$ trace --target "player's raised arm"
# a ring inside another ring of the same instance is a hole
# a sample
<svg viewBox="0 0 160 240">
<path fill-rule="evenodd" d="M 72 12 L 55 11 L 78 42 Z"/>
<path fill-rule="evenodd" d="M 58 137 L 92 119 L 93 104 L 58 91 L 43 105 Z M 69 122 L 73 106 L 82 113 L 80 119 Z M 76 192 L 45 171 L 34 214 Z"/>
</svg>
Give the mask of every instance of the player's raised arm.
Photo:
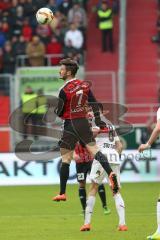
<svg viewBox="0 0 160 240">
<path fill-rule="evenodd" d="M 116 147 L 116 151 L 120 154 L 121 154 L 123 149 L 123 145 L 119 138 L 119 136 L 115 142 Z"/>
<path fill-rule="evenodd" d="M 100 113 L 100 106 L 99 108 L 100 103 L 98 103 L 98 102 L 93 94 L 91 90 L 89 90 L 88 97 L 88 102 L 89 104 L 92 108 L 94 115 L 95 119 L 95 123 L 98 127 L 102 127 L 104 126 L 105 128 L 106 124 L 101 120 Z"/>
</svg>

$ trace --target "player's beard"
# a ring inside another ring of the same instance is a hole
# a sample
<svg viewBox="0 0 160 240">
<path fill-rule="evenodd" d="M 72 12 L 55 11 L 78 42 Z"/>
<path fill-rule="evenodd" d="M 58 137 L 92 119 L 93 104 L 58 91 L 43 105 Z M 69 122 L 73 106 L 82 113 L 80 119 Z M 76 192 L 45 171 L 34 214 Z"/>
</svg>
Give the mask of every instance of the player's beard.
<svg viewBox="0 0 160 240">
<path fill-rule="evenodd" d="M 67 79 L 67 76 L 65 75 L 59 78 L 62 79 L 64 81 L 68 80 Z"/>
<path fill-rule="evenodd" d="M 60 76 L 60 80 L 61 79 L 64 81 L 68 80 L 67 79 L 67 74 L 62 75 L 64 76 Z"/>
</svg>

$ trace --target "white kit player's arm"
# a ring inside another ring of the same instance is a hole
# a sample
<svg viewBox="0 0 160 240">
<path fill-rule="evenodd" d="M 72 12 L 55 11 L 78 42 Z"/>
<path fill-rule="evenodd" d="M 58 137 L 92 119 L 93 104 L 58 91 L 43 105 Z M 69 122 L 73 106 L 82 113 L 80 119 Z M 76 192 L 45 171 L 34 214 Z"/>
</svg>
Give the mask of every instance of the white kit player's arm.
<svg viewBox="0 0 160 240">
<path fill-rule="evenodd" d="M 155 128 L 154 128 L 152 133 L 147 143 L 145 144 L 141 144 L 138 149 L 139 152 L 141 152 L 145 150 L 146 149 L 150 148 L 153 143 L 158 137 L 160 133 L 160 107 L 157 112 L 157 122 Z"/>
<path fill-rule="evenodd" d="M 146 149 L 150 148 L 153 143 L 158 137 L 160 133 L 160 122 L 159 120 L 156 124 L 155 128 L 154 128 L 152 133 L 147 143 L 145 144 L 141 144 L 139 148 L 138 149 L 139 152 L 141 152 L 145 150 Z"/>
<path fill-rule="evenodd" d="M 120 138 L 119 140 L 115 142 L 116 147 L 116 151 L 120 154 L 119 155 L 121 154 L 123 149 L 123 145 L 121 141 L 120 142 Z"/>
<path fill-rule="evenodd" d="M 95 126 L 93 128 L 92 126 L 93 137 L 96 138 L 99 133 L 100 129 L 99 127 Z"/>
<path fill-rule="evenodd" d="M 115 140 L 116 150 L 119 154 L 120 155 L 121 154 L 123 149 L 123 145 L 121 141 L 116 132 L 115 133 Z"/>
</svg>

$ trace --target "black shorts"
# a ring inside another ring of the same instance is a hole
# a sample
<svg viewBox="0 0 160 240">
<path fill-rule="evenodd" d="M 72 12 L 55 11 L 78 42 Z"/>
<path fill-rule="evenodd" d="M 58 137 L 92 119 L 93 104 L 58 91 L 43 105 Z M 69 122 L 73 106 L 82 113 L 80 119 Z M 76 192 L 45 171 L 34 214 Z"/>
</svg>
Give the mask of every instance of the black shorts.
<svg viewBox="0 0 160 240">
<path fill-rule="evenodd" d="M 64 128 L 60 142 L 59 141 L 60 148 L 66 148 L 64 149 L 74 150 L 75 146 L 78 141 L 80 141 L 85 145 L 92 142 L 95 142 L 91 128 L 87 119 L 85 118 L 80 118 L 82 119 L 65 120 L 64 124 Z"/>
<path fill-rule="evenodd" d="M 89 174 L 91 170 L 92 162 L 93 161 L 88 161 L 90 162 L 80 163 L 76 163 L 77 180 L 79 182 L 84 181 L 86 181 L 87 174 Z"/>
</svg>

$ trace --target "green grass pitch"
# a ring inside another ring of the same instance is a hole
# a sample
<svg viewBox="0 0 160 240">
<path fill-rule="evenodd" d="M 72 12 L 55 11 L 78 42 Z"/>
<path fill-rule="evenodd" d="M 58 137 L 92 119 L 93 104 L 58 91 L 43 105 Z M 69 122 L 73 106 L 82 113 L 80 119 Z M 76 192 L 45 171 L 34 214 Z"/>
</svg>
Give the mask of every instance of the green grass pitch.
<svg viewBox="0 0 160 240">
<path fill-rule="evenodd" d="M 67 202 L 52 202 L 51 200 L 52 196 L 58 193 L 59 186 L 46 186 L 0 187 L 0 239 L 3 240 L 141 240 L 146 239 L 146 236 L 152 233 L 156 230 L 156 203 L 160 188 L 160 183 L 139 183 L 127 184 L 123 184 L 122 192 L 126 205 L 126 216 L 127 224 L 129 229 L 128 232 L 117 232 L 117 226 L 118 220 L 112 195 L 107 186 L 106 185 L 108 204 L 112 212 L 109 216 L 104 215 L 101 206 L 99 196 L 97 196 L 95 210 L 92 219 L 92 232 L 80 232 L 79 229 L 83 223 L 83 218 L 80 214 L 81 212 L 81 208 L 78 197 L 78 185 L 67 185 L 67 194 L 68 198 Z"/>
</svg>

